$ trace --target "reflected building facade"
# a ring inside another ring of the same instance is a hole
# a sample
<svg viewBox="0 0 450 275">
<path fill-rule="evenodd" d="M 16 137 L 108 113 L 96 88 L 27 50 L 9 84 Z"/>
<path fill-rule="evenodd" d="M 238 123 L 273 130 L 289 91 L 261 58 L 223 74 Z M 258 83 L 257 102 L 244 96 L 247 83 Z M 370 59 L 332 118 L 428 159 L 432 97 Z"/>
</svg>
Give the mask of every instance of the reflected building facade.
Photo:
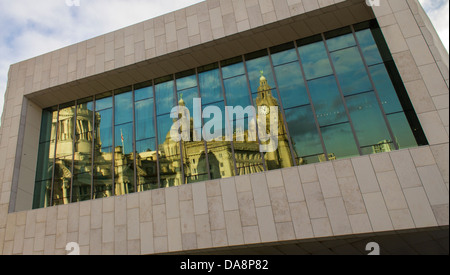
<svg viewBox="0 0 450 275">
<path fill-rule="evenodd" d="M 215 179 L 224 178 L 302 165 L 425 145 L 427 141 L 402 84 L 395 81 L 398 75 L 389 53 L 385 51 L 386 45 L 376 21 L 369 21 L 287 43 L 164 77 L 49 108 L 44 111 L 42 124 L 41 147 L 38 164 L 47 164 L 37 169 L 35 208 L 144 191 Z M 170 134 L 176 120 L 169 117 L 174 106 L 183 106 L 189 110 L 191 140 L 173 141 Z M 277 108 L 278 146 L 273 152 L 263 152 L 259 149 L 270 141 L 250 137 L 250 132 L 270 136 L 270 107 Z M 200 119 L 193 119 L 190 115 L 202 114 L 207 106 L 212 106 L 222 114 L 221 124 L 205 127 L 213 119 L 209 116 L 201 115 Z M 256 121 L 247 113 L 243 118 L 227 111 L 226 107 L 252 107 L 263 113 L 256 113 Z M 204 127 L 218 133 L 212 141 L 202 139 Z M 202 110 L 194 110 L 193 100 L 201 98 Z M 257 128 L 259 124 L 266 125 L 265 133 L 259 133 Z M 232 129 L 232 138 L 225 138 L 228 129 Z"/>
</svg>

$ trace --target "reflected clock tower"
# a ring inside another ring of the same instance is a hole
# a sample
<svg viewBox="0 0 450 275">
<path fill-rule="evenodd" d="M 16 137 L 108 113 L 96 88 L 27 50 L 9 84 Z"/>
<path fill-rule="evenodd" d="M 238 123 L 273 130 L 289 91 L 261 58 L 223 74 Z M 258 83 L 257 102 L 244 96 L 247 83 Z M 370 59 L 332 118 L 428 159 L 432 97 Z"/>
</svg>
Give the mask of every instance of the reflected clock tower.
<svg viewBox="0 0 450 275">
<path fill-rule="evenodd" d="M 264 154 L 266 165 L 268 170 L 283 168 L 293 166 L 287 135 L 283 117 L 276 98 L 272 94 L 272 89 L 269 85 L 263 71 L 260 71 L 261 75 L 260 80 L 260 85 L 257 90 L 257 97 L 255 101 L 256 107 L 258 112 L 257 117 L 258 123 L 265 118 L 266 132 L 268 134 L 272 134 L 270 128 L 271 111 L 270 107 L 278 107 L 278 114 L 272 114 L 272 118 L 278 118 L 278 148 L 273 152 L 268 152 Z"/>
</svg>

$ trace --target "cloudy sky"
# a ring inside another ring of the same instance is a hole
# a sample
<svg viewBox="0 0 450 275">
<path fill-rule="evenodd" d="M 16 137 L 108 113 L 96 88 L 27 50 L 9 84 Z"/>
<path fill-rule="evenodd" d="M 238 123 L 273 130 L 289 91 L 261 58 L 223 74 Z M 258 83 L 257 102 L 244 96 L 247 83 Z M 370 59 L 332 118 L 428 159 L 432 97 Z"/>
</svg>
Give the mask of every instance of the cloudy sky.
<svg viewBox="0 0 450 275">
<path fill-rule="evenodd" d="M 80 0 L 80 6 L 71 6 L 67 3 L 74 3 L 78 0 L 0 0 L 0 114 L 3 110 L 4 98 L 8 71 L 10 65 L 54 50 L 146 20 L 203 1 L 201 0 Z M 449 0 L 419 0 L 427 10 L 448 51 L 449 33 L 448 29 L 449 19 Z"/>
</svg>

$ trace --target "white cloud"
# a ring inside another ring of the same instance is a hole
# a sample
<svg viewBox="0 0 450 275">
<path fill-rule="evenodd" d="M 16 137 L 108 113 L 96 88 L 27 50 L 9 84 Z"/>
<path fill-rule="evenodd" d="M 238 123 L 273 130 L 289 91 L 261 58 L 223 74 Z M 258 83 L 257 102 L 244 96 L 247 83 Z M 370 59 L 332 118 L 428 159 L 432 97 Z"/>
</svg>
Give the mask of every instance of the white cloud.
<svg viewBox="0 0 450 275">
<path fill-rule="evenodd" d="M 3 110 L 3 96 L 6 89 L 6 85 L 8 70 L 11 64 L 67 46 L 121 28 L 203 1 L 201 0 L 80 0 L 80 7 L 68 7 L 65 0 L 0 0 L 0 114 Z M 419 0 L 428 12 L 438 32 L 441 36 L 448 51 L 448 4 L 449 0 Z"/>
</svg>

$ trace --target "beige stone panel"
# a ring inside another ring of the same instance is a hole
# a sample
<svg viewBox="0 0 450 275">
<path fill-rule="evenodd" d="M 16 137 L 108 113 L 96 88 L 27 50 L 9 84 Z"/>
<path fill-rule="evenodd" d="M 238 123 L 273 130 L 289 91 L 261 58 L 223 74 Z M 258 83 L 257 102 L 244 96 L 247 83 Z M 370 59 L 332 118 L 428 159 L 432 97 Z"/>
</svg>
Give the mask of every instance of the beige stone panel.
<svg viewBox="0 0 450 275">
<path fill-rule="evenodd" d="M 402 189 L 396 175 L 395 171 L 390 171 L 384 172 L 377 173 L 377 177 L 379 182 L 384 199 L 388 210 L 404 209 L 408 208 L 406 201 L 403 194 Z"/>
<path fill-rule="evenodd" d="M 244 226 L 243 229 L 244 244 L 254 244 L 262 242 L 259 234 L 259 230 L 258 226 Z"/>
<path fill-rule="evenodd" d="M 418 80 L 406 83 L 405 82 L 405 86 L 408 92 L 408 94 L 415 109 L 416 113 L 422 113 L 431 111 L 435 110 L 435 107 L 432 99 L 430 96 L 423 80 Z"/>
<path fill-rule="evenodd" d="M 320 183 L 324 198 L 328 198 L 340 196 L 340 192 L 337 179 L 336 176 L 333 166 L 332 162 L 327 162 L 325 163 L 318 164 L 316 165 L 316 169 L 319 179 L 319 183 Z"/>
<path fill-rule="evenodd" d="M 243 235 L 241 222 L 239 212 L 238 210 L 234 210 L 232 211 L 226 211 L 225 214 L 226 228 L 228 240 L 229 245 L 239 245 L 244 244 L 244 240 Z"/>
<path fill-rule="evenodd" d="M 90 216 L 84 216 L 80 217 L 79 227 L 78 233 L 78 243 L 81 245 L 89 245 L 90 243 L 90 230 L 91 232 L 90 223 Z"/>
<path fill-rule="evenodd" d="M 429 201 L 432 206 L 436 205 L 449 204 L 449 194 L 447 191 L 444 181 L 443 181 L 437 165 L 432 165 L 428 166 L 420 167 L 417 168 L 419 175 L 421 179 Z"/>
<path fill-rule="evenodd" d="M 398 178 L 402 188 L 405 188 L 421 186 L 422 184 L 418 175 L 415 165 L 409 152 L 409 150 L 399 150 L 401 151 L 390 152 L 390 156 L 396 172 Z"/>
<path fill-rule="evenodd" d="M 205 214 L 201 215 L 196 215 L 195 217 L 196 233 L 197 247 L 200 248 L 207 248 L 212 247 L 211 226 L 210 228 L 209 216 L 208 214 Z"/>
<path fill-rule="evenodd" d="M 239 213 L 240 211 L 241 221 L 243 226 L 246 226 L 257 225 L 257 220 L 255 207 L 252 192 L 248 191 L 250 192 L 244 192 L 238 193 Z"/>
<path fill-rule="evenodd" d="M 91 221 L 91 228 L 94 229 L 101 228 L 102 224 L 102 207 L 103 205 L 102 200 L 98 199 L 100 200 L 94 200 L 91 202 L 92 204 L 90 215 Z"/>
<path fill-rule="evenodd" d="M 17 226 L 15 230 L 14 239 L 13 254 L 22 254 L 23 252 L 24 241 L 25 231 L 25 225 L 19 225 L 21 226 Z"/>
<path fill-rule="evenodd" d="M 219 182 L 221 182 L 220 188 L 221 187 L 222 194 L 223 210 L 225 211 L 234 210 L 238 210 L 238 202 L 236 188 L 234 178 L 226 178 L 228 179 L 223 179 Z"/>
<path fill-rule="evenodd" d="M 171 251 L 178 251 L 182 250 L 182 241 L 180 223 L 180 219 L 178 218 L 172 218 L 174 219 L 169 219 L 167 220 L 168 236 L 168 250 Z"/>
<path fill-rule="evenodd" d="M 325 205 L 326 205 L 329 218 L 332 229 L 334 235 L 340 235 L 351 234 L 352 232 L 351 226 L 348 217 L 344 203 L 343 199 L 340 197 L 333 198 L 325 198 Z"/>
<path fill-rule="evenodd" d="M 139 239 L 140 235 L 139 228 L 140 221 L 139 220 L 139 209 L 137 208 L 127 209 L 127 240 L 135 240 Z"/>
<path fill-rule="evenodd" d="M 418 115 L 420 121 L 423 129 L 430 145 L 444 143 L 448 142 L 448 134 L 445 128 L 437 111 L 432 111 L 434 112 L 430 112 L 419 114 Z"/>
<path fill-rule="evenodd" d="M 282 241 L 292 240 L 296 238 L 295 235 L 293 224 L 292 222 L 280 222 L 282 223 L 277 223 L 275 224 L 278 238 L 281 242 Z"/>
<path fill-rule="evenodd" d="M 389 214 L 391 218 L 394 229 L 397 230 L 407 229 L 414 228 L 414 223 L 410 212 L 409 209 L 398 209 L 396 210 L 391 210 L 390 209 Z"/>
<path fill-rule="evenodd" d="M 422 35 L 418 35 L 418 36 L 411 37 L 406 39 L 406 41 L 411 52 L 415 60 L 418 67 L 435 62 L 427 44 Z"/>
<path fill-rule="evenodd" d="M 413 15 L 409 9 L 405 9 L 403 10 L 398 12 L 394 12 L 394 14 L 402 32 L 404 37 L 406 38 L 418 35 L 421 35 L 421 32 L 417 24 Z M 403 2 L 402 1 L 395 1 L 391 1 L 394 2 Z"/>
<path fill-rule="evenodd" d="M 327 213 L 324 201 L 324 198 L 318 182 L 314 182 L 316 183 L 306 183 L 302 185 L 303 187 L 304 192 L 309 213 L 311 219 L 316 218 L 320 218 L 327 217 Z"/>
<path fill-rule="evenodd" d="M 409 149 L 414 162 L 417 168 L 418 167 L 430 165 L 436 164 L 436 162 L 429 146 L 423 146 L 421 147 L 413 148 Z"/>
<path fill-rule="evenodd" d="M 277 241 L 278 239 L 274 220 L 273 215 L 272 208 L 269 206 L 265 206 L 261 207 L 256 207 L 256 212 L 258 220 L 258 225 L 260 232 L 261 241 L 264 242 L 268 242 Z"/>
<path fill-rule="evenodd" d="M 45 223 L 41 222 L 40 222 L 36 224 L 34 240 L 34 251 L 43 251 L 44 249 L 45 231 Z M 4 240 L 3 239 L 0 233 L 0 240 Z M 1 229 L 0 231 L 1 233 Z"/>
<path fill-rule="evenodd" d="M 227 234 L 226 229 L 222 229 L 218 230 L 212 230 L 211 233 L 213 245 L 213 247 L 221 247 L 226 246 L 228 245 Z"/>
<path fill-rule="evenodd" d="M 57 220 L 56 237 L 56 243 L 55 248 L 58 249 L 58 248 L 63 249 L 66 247 L 67 241 L 67 237 L 68 233 L 67 231 L 68 221 L 67 219 L 63 219 L 61 220 Z"/>
<path fill-rule="evenodd" d="M 153 226 L 152 222 L 143 222 L 141 223 L 140 224 L 140 240 L 141 254 L 144 255 L 154 253 L 153 236 Z"/>
<path fill-rule="evenodd" d="M 438 66 L 434 63 L 430 63 L 432 64 L 427 64 L 423 66 L 418 66 L 418 68 L 424 81 L 430 95 L 433 96 L 441 95 L 450 93 L 447 85 L 440 72 Z"/>
<path fill-rule="evenodd" d="M 321 237 L 328 237 L 333 235 L 333 234 L 330 222 L 328 218 L 318 218 L 314 219 L 311 219 L 311 222 L 314 233 L 314 235 L 316 238 Z"/>
<path fill-rule="evenodd" d="M 374 231 L 384 231 L 393 230 L 393 228 L 388 211 L 386 206 L 381 192 L 374 192 L 372 193 L 363 194 L 363 197 L 372 227 Z"/>
<path fill-rule="evenodd" d="M 211 226 L 211 230 L 214 230 L 221 229 L 225 228 L 225 215 L 224 213 L 222 200 L 221 196 L 217 196 L 213 197 L 209 197 L 208 199 L 208 203 L 209 215 Z"/>
<path fill-rule="evenodd" d="M 114 213 L 112 212 L 108 212 L 103 214 L 102 225 L 102 244 L 105 243 L 109 243 L 114 241 Z"/>
<path fill-rule="evenodd" d="M 448 204 L 445 204 L 441 205 L 436 205 L 432 206 L 432 209 L 435 217 L 439 226 L 448 226 L 449 224 L 449 206 Z"/>
<path fill-rule="evenodd" d="M 364 202 L 362 196 L 358 183 L 355 176 L 340 178 L 338 180 L 342 195 L 346 211 L 350 215 L 366 213 Z"/>
<path fill-rule="evenodd" d="M 300 177 L 298 173 L 298 169 L 296 167 L 293 167 L 284 169 L 281 170 L 282 174 L 282 177 L 286 191 L 287 198 L 288 202 L 295 202 L 304 201 L 305 199 L 301 184 Z"/>
<path fill-rule="evenodd" d="M 274 217 L 274 221 L 277 223 L 282 222 L 289 222 L 292 220 L 288 202 L 286 194 L 284 187 L 279 187 L 275 188 L 269 188 L 269 192 L 271 200 L 271 204 Z"/>
<path fill-rule="evenodd" d="M 157 237 L 163 236 L 167 236 L 167 219 L 165 205 L 154 205 L 153 208 L 153 223 L 154 229 L 153 227 L 154 236 Z"/>
<path fill-rule="evenodd" d="M 403 190 L 406 199 L 414 221 L 416 228 L 435 226 L 437 225 L 437 223 L 427 197 L 425 191 L 422 187 L 415 187 L 413 188 L 408 188 Z"/>
<path fill-rule="evenodd" d="M 163 236 L 159 237 L 154 237 L 154 247 L 155 253 L 163 253 L 168 252 L 168 240 L 167 236 Z"/>
<path fill-rule="evenodd" d="M 267 206 L 271 204 L 270 200 L 267 183 L 266 181 L 265 174 L 263 173 L 257 173 L 259 174 L 254 174 L 250 175 L 250 178 L 253 194 L 255 205 L 255 207 Z"/>
<path fill-rule="evenodd" d="M 116 225 L 114 229 L 114 254 L 117 255 L 126 255 L 128 251 L 127 250 L 127 238 L 126 225 Z"/>
<path fill-rule="evenodd" d="M 363 156 L 361 157 L 357 157 L 351 159 L 359 186 L 362 193 L 367 193 L 379 191 L 379 186 L 373 168 L 372 164 L 368 156 Z"/>
<path fill-rule="evenodd" d="M 180 215 L 181 227 L 182 233 L 191 233 L 195 232 L 194 211 L 193 204 L 192 200 L 188 200 L 184 201 L 180 201 Z"/>
<path fill-rule="evenodd" d="M 300 166 L 298 167 L 299 173 L 301 180 L 302 183 L 316 182 L 319 180 L 317 174 L 315 167 L 315 165 L 303 165 L 305 166 Z"/>
<path fill-rule="evenodd" d="M 372 232 L 373 230 L 369 219 L 368 214 L 365 213 L 361 214 L 349 215 L 349 220 L 354 234 L 361 233 L 365 233 Z"/>
<path fill-rule="evenodd" d="M 178 218 L 179 216 L 179 207 L 178 190 L 175 188 L 167 188 L 165 191 L 165 199 L 167 218 L 169 219 L 174 218 Z"/>
<path fill-rule="evenodd" d="M 400 29 L 398 25 L 397 24 L 388 26 L 382 28 L 382 31 L 387 43 L 390 50 L 392 54 L 393 54 L 405 51 L 409 49 L 405 39 L 404 39 Z"/>
<path fill-rule="evenodd" d="M 195 215 L 204 214 L 208 213 L 208 207 L 206 191 L 206 186 L 204 182 L 200 183 L 198 183 L 192 184 L 192 189 L 194 208 L 194 213 Z"/>
<path fill-rule="evenodd" d="M 449 181 L 449 144 L 447 143 L 445 144 L 432 146 L 430 147 L 437 164 L 441 173 L 444 182 L 448 183 Z"/>
<path fill-rule="evenodd" d="M 56 237 L 55 235 L 47 235 L 46 237 L 45 235 L 44 248 L 44 255 L 54 255 L 55 251 L 55 247 Z"/>
<path fill-rule="evenodd" d="M 298 202 L 290 203 L 290 207 L 293 225 L 296 236 L 299 239 L 303 239 L 310 238 L 314 237 L 314 236 L 306 202 Z"/>
</svg>

